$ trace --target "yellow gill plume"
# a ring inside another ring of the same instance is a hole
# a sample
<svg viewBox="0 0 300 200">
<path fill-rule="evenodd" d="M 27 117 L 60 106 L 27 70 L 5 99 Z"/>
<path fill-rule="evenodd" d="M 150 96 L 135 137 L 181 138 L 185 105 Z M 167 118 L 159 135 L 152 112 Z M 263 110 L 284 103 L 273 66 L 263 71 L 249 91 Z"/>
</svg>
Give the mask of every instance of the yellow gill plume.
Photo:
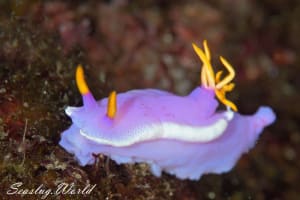
<svg viewBox="0 0 300 200">
<path fill-rule="evenodd" d="M 235 85 L 231 82 L 235 76 L 235 72 L 233 68 L 226 59 L 221 56 L 220 55 L 220 59 L 221 63 L 225 66 L 229 73 L 225 78 L 221 80 L 221 77 L 222 71 L 218 71 L 216 75 L 214 73 L 213 68 L 211 62 L 211 58 L 210 51 L 208 47 L 207 42 L 206 40 L 203 41 L 204 51 L 194 44 L 195 43 L 192 44 L 195 51 L 203 63 L 203 64 L 201 72 L 201 84 L 206 88 L 212 89 L 214 90 L 216 95 L 220 102 L 227 106 L 231 108 L 232 110 L 237 111 L 237 108 L 235 104 L 227 99 L 226 98 L 226 92 L 229 92 L 233 90 L 234 86 Z"/>
</svg>

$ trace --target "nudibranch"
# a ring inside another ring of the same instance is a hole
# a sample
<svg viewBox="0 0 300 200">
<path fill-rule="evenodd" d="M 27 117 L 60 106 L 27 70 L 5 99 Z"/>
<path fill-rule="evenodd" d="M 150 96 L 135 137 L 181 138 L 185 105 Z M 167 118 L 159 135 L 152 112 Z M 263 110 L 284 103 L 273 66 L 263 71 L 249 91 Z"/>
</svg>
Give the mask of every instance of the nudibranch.
<svg viewBox="0 0 300 200">
<path fill-rule="evenodd" d="M 201 71 L 201 85 L 197 87 L 187 96 L 178 96 L 169 92 L 153 89 L 132 90 L 118 94 L 114 91 L 106 98 L 96 101 L 90 91 L 85 81 L 83 69 L 79 64 L 76 71 L 76 82 L 83 99 L 83 107 L 67 107 L 65 111 L 67 115 L 71 117 L 73 123 L 70 128 L 63 132 L 59 144 L 69 152 L 74 154 L 80 165 L 94 164 L 95 160 L 94 154 L 105 154 L 119 164 L 124 163 L 144 162 L 149 164 L 151 172 L 156 176 L 160 176 L 162 171 L 172 174 L 181 179 L 187 179 L 198 180 L 203 174 L 212 173 L 221 173 L 226 172 L 233 168 L 239 157 L 253 146 L 264 127 L 269 125 L 275 121 L 275 115 L 271 108 L 264 106 L 259 108 L 254 115 L 245 116 L 237 113 L 237 106 L 231 101 L 226 98 L 226 93 L 233 90 L 234 86 L 232 81 L 235 76 L 235 71 L 228 61 L 220 56 L 220 60 L 229 74 L 222 79 L 222 70 L 215 74 L 211 62 L 211 55 L 206 41 L 203 41 L 204 50 L 193 44 L 193 48 L 203 63 Z M 228 108 L 222 111 L 217 111 L 218 100 Z"/>
</svg>

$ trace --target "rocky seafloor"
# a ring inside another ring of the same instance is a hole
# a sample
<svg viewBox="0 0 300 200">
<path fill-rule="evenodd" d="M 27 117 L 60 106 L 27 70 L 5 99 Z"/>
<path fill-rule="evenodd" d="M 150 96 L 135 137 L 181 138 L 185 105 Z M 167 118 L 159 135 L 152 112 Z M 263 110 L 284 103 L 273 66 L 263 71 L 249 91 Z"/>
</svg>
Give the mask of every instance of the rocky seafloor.
<svg viewBox="0 0 300 200">
<path fill-rule="evenodd" d="M 300 180 L 300 81 L 299 77 L 300 69 L 300 25 L 300 1 L 243 0 L 239 1 L 220 0 L 208 1 L 165 1 L 128 1 L 124 0 L 96 1 L 44 1 L 23 0 L 19 1 L 0 1 L 0 175 L 0 199 L 42 199 L 42 194 L 7 194 L 13 183 L 22 183 L 23 191 L 40 187 L 54 189 L 60 183 L 73 183 L 78 188 L 84 188 L 87 184 L 96 185 L 90 194 L 80 194 L 48 195 L 47 199 L 161 199 L 196 200 L 202 199 L 253 200 L 295 200 L 300 198 L 299 186 Z M 236 69 L 235 88 L 228 98 L 235 102 L 242 114 L 252 114 L 261 105 L 270 105 L 277 114 L 277 122 L 265 129 L 255 147 L 247 154 L 242 157 L 232 171 L 221 175 L 206 174 L 198 181 L 179 180 L 173 176 L 164 173 L 159 179 L 151 174 L 146 164 L 119 165 L 102 155 L 95 155 L 96 161 L 93 166 L 80 167 L 73 157 L 58 145 L 60 134 L 72 123 L 63 111 L 68 105 L 77 106 L 81 105 L 81 98 L 75 83 L 74 75 L 77 64 L 81 63 L 85 67 L 86 79 L 90 88 L 97 99 L 106 97 L 112 89 L 122 92 L 136 88 L 158 88 L 182 95 L 188 94 L 198 83 L 201 64 L 191 46 L 192 41 L 200 45 L 206 38 L 213 53 L 213 60 L 217 65 L 219 55 L 226 57 Z"/>
</svg>

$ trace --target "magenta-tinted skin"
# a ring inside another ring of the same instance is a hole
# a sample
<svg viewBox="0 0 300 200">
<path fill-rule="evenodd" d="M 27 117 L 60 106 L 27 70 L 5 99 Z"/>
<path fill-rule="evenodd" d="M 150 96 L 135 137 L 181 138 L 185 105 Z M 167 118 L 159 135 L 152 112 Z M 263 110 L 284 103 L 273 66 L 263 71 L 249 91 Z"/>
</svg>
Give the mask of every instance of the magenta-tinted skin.
<svg viewBox="0 0 300 200">
<path fill-rule="evenodd" d="M 83 96 L 84 106 L 79 108 L 67 108 L 66 112 L 72 119 L 73 123 L 70 128 L 63 132 L 59 144 L 69 152 L 74 154 L 80 165 L 94 164 L 94 158 L 92 154 L 105 154 L 120 164 L 124 163 L 145 162 L 149 164 L 152 172 L 155 176 L 160 176 L 162 171 L 172 174 L 181 179 L 187 179 L 198 180 L 203 174 L 212 173 L 221 173 L 229 171 L 235 164 L 241 155 L 252 147 L 265 126 L 269 125 L 275 121 L 275 115 L 270 107 L 261 107 L 253 116 L 243 116 L 230 110 L 215 112 L 218 105 L 213 90 L 198 87 L 188 95 L 183 97 L 155 89 L 134 90 L 123 93 L 117 95 L 117 115 L 112 119 L 106 116 L 107 98 L 96 102 L 90 93 Z"/>
</svg>

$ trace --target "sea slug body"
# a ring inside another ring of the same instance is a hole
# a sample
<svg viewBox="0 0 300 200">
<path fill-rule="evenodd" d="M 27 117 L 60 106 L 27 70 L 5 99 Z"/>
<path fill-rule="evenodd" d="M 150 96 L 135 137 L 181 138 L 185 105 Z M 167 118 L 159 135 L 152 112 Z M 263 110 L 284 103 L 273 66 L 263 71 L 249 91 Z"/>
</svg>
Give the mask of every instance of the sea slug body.
<svg viewBox="0 0 300 200">
<path fill-rule="evenodd" d="M 187 179 L 198 180 L 203 174 L 212 173 L 221 173 L 229 171 L 235 164 L 241 155 L 253 147 L 264 127 L 269 125 L 275 121 L 275 115 L 271 108 L 263 106 L 253 115 L 245 116 L 238 114 L 236 105 L 225 97 L 226 92 L 232 91 L 235 85 L 231 82 L 235 75 L 233 68 L 224 58 L 220 57 L 222 63 L 230 74 L 221 80 L 222 71 L 214 73 L 210 60 L 210 53 L 206 41 L 203 41 L 204 51 L 193 44 L 194 50 L 203 62 L 201 74 L 201 81 L 202 85 L 197 87 L 188 96 L 178 96 L 171 93 L 155 89 L 132 90 L 127 92 L 118 94 L 114 91 L 108 97 L 97 102 L 94 98 L 85 82 L 82 66 L 78 66 L 76 73 L 76 82 L 83 99 L 83 107 L 66 107 L 66 114 L 71 117 L 73 123 L 70 128 L 63 132 L 59 144 L 70 153 L 74 154 L 80 165 L 94 164 L 93 154 L 103 154 L 108 156 L 119 164 L 125 163 L 144 162 L 149 164 L 152 172 L 155 176 L 160 176 L 162 171 L 172 174 L 181 179 Z M 217 99 L 228 107 L 223 111 L 216 111 L 218 104 Z"/>
</svg>

